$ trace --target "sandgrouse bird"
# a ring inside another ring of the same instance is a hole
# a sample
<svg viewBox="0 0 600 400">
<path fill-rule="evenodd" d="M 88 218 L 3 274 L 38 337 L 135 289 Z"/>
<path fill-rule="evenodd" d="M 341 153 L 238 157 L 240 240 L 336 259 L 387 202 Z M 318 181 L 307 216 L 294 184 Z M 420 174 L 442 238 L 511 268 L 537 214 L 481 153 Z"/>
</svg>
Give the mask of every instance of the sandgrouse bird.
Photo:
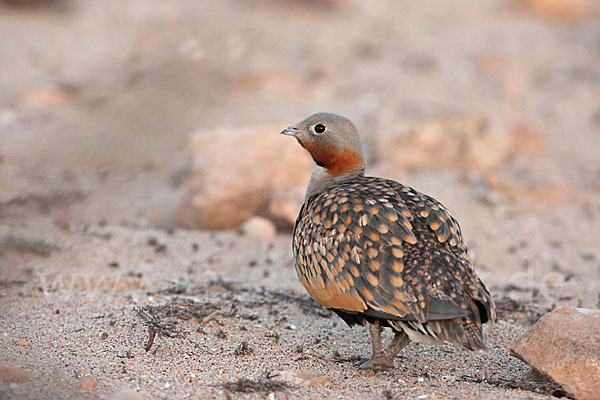
<svg viewBox="0 0 600 400">
<path fill-rule="evenodd" d="M 459 225 L 444 206 L 434 199 L 398 182 L 386 179 L 364 176 L 365 160 L 356 126 L 344 116 L 328 113 L 317 113 L 280 133 L 294 137 L 310 154 L 317 165 L 311 177 L 293 234 L 293 249 L 297 274 L 309 294 L 321 305 L 332 310 L 349 325 L 360 324 L 367 326 L 371 336 L 372 358 L 359 361 L 359 368 L 378 370 L 390 368 L 397 354 L 410 340 L 433 344 L 452 342 L 476 351 L 487 351 L 482 334 L 482 324 L 495 319 L 495 307 L 489 292 L 474 271 L 468 250 L 462 238 Z M 382 327 L 390 327 L 396 334 L 385 351 L 381 336 Z"/>
</svg>

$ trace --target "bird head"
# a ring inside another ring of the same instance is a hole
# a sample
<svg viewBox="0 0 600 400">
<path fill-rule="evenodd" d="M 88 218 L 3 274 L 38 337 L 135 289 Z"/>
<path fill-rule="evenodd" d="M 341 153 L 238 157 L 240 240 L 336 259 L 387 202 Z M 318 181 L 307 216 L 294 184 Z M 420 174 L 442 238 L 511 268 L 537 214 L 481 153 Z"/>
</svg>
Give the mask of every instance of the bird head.
<svg viewBox="0 0 600 400">
<path fill-rule="evenodd" d="M 340 115 L 321 112 L 312 115 L 300 122 L 283 130 L 281 134 L 292 136 L 308 151 L 317 165 L 326 169 L 327 173 L 334 176 L 356 172 L 361 173 L 365 167 L 365 161 L 358 132 L 352 121 Z"/>
</svg>

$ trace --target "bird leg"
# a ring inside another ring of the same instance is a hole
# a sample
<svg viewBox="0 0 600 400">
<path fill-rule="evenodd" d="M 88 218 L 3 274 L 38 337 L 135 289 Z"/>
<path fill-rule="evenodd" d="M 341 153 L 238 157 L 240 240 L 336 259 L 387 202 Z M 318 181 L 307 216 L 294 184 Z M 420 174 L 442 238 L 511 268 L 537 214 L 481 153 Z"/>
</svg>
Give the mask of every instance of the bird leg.
<svg viewBox="0 0 600 400">
<path fill-rule="evenodd" d="M 393 364 L 387 356 L 383 349 L 381 334 L 381 328 L 379 320 L 375 320 L 374 324 L 364 321 L 368 328 L 371 337 L 372 351 L 372 357 L 369 359 L 362 359 L 355 363 L 356 366 L 361 369 L 370 369 L 374 371 L 382 371 L 393 367 Z"/>
<path fill-rule="evenodd" d="M 394 331 L 394 337 L 390 343 L 385 353 L 385 354 L 390 361 L 393 362 L 397 355 L 410 341 L 408 335 L 403 331 Z"/>
</svg>

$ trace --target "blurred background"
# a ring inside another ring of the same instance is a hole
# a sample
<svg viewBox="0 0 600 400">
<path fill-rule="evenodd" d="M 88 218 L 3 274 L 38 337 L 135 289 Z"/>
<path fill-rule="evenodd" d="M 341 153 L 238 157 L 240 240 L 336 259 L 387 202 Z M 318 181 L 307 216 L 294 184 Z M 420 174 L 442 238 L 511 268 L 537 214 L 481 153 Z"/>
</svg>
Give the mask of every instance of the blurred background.
<svg viewBox="0 0 600 400">
<path fill-rule="evenodd" d="M 265 369 L 309 368 L 324 374 L 333 383 L 299 392 L 299 397 L 375 398 L 385 388 L 396 388 L 400 398 L 447 398 L 531 398 L 555 389 L 537 389 L 526 365 L 507 355 L 507 348 L 543 314 L 563 304 L 598 309 L 600 305 L 600 4 L 597 0 L 467 0 L 463 1 L 339 0 L 168 0 L 0 0 L 0 398 L 96 398 L 126 386 L 154 398 L 219 395 L 224 381 L 239 382 L 239 376 L 265 380 Z M 360 130 L 368 159 L 367 174 L 394 178 L 440 200 L 459 220 L 477 271 L 495 298 L 500 323 L 487 335 L 491 356 L 476 356 L 452 349 L 410 346 L 392 375 L 358 376 L 349 361 L 369 351 L 364 330 L 344 328 L 307 296 L 294 271 L 289 237 L 314 163 L 296 141 L 278 132 L 317 111 L 339 112 L 353 120 Z M 157 344 L 147 353 L 148 329 L 135 311 L 139 306 L 180 307 L 208 303 L 211 321 L 201 325 L 196 312 L 170 324 L 186 334 L 186 341 L 157 336 Z M 216 310 L 231 310 L 212 319 Z"/>
<path fill-rule="evenodd" d="M 51 221 L 51 229 L 67 229 L 78 224 L 112 224 L 143 228 L 249 229 L 265 235 L 290 232 L 313 164 L 296 142 L 279 135 L 280 130 L 317 111 L 333 111 L 347 116 L 357 123 L 368 151 L 369 173 L 398 179 L 440 199 L 458 216 L 481 269 L 490 273 L 508 268 L 512 272 L 498 277 L 506 286 L 531 258 L 542 264 L 541 275 L 553 270 L 565 277 L 583 270 L 599 277 L 597 220 L 600 210 L 600 42 L 599 3 L 592 0 L 497 0 L 453 2 L 319 0 L 187 1 L 151 2 L 147 1 L 5 0 L 0 2 L 0 211 L 5 231 L 25 226 L 35 232 L 38 221 Z M 597 302 L 594 280 L 587 297 L 572 301 Z"/>
</svg>

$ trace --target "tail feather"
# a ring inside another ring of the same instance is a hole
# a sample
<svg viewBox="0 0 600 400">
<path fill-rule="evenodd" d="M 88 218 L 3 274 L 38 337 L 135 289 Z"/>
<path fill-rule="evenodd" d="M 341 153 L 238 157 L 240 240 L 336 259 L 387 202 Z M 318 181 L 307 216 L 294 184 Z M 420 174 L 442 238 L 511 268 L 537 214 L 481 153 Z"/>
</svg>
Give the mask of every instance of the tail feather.
<svg viewBox="0 0 600 400">
<path fill-rule="evenodd" d="M 481 327 L 477 325 L 468 319 L 464 318 L 460 323 L 460 327 L 462 330 L 462 334 L 460 337 L 460 344 L 470 350 L 479 352 L 483 353 L 489 351 L 484 341 L 483 335 Z"/>
<path fill-rule="evenodd" d="M 470 350 L 480 352 L 488 352 L 488 348 L 485 344 L 481 327 L 467 317 L 444 320 L 434 320 L 421 323 L 414 321 L 388 321 L 395 329 L 404 331 L 412 341 L 431 344 L 440 344 L 444 342 L 449 342 L 461 345 Z"/>
</svg>

